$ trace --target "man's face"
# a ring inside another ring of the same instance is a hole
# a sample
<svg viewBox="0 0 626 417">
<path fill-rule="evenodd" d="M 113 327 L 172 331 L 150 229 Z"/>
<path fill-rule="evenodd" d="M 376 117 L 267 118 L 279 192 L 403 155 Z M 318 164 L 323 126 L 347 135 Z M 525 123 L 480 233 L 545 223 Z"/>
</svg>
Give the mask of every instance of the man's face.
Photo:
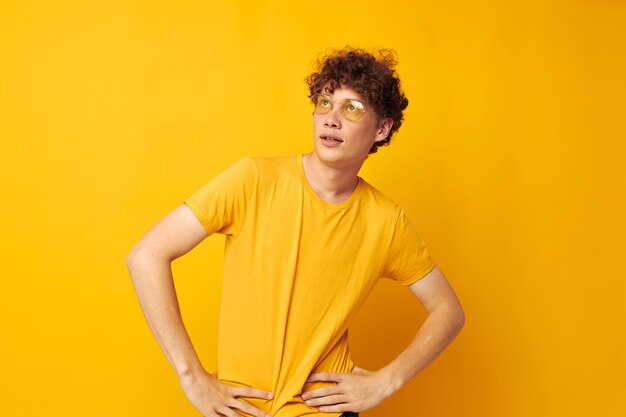
<svg viewBox="0 0 626 417">
<path fill-rule="evenodd" d="M 392 124 L 392 119 L 379 120 L 372 106 L 367 102 L 366 98 L 349 87 L 344 85 L 335 89 L 332 94 L 327 90 L 328 83 L 321 91 L 332 98 L 332 108 L 326 115 L 315 112 L 313 117 L 315 153 L 320 160 L 338 168 L 363 163 L 369 152 L 374 142 L 384 140 L 387 136 Z M 359 120 L 349 120 L 341 112 L 341 102 L 345 99 L 353 99 L 362 103 L 365 108 L 365 112 Z"/>
</svg>

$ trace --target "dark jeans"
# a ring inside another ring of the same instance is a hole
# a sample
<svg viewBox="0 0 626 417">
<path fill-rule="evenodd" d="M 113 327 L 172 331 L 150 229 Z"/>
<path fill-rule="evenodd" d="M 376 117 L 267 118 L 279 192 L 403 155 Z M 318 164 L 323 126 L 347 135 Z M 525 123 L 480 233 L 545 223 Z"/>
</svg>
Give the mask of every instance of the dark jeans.
<svg viewBox="0 0 626 417">
<path fill-rule="evenodd" d="M 341 414 L 340 417 L 359 417 L 359 413 L 349 412 L 345 412 Z"/>
</svg>

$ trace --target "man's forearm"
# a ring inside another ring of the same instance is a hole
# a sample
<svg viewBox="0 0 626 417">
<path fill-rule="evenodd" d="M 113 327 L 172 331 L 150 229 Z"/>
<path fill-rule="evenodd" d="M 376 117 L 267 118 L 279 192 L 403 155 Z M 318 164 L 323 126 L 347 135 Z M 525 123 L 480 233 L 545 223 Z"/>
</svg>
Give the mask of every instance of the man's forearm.
<svg viewBox="0 0 626 417">
<path fill-rule="evenodd" d="M 202 368 L 202 366 L 183 323 L 175 290 L 171 268 L 171 261 L 149 254 L 143 254 L 139 252 L 128 257 L 127 264 L 140 305 L 149 327 L 168 360 L 180 377 L 194 372 Z"/>
<path fill-rule="evenodd" d="M 445 306 L 441 306 L 431 312 L 408 347 L 403 351 L 389 364 L 379 370 L 394 391 L 398 390 L 436 358 L 455 337 L 463 327 L 464 319 L 462 312 L 455 308 Z"/>
</svg>

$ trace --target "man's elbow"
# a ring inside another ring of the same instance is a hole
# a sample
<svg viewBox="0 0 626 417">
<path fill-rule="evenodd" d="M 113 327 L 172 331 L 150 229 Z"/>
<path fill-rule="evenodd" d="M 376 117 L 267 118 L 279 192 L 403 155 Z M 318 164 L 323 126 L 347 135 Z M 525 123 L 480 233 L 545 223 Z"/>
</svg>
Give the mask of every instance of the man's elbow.
<svg viewBox="0 0 626 417">
<path fill-rule="evenodd" d="M 462 329 L 465 323 L 465 314 L 463 309 L 461 305 L 457 302 L 455 307 L 453 307 L 453 312 L 454 322 L 456 325 L 457 329 L 457 333 Z"/>
<path fill-rule="evenodd" d="M 463 309 L 459 302 L 454 303 L 445 305 L 444 309 L 447 313 L 448 317 L 449 317 L 448 322 L 459 331 L 462 329 L 465 323 L 465 314 Z"/>
<path fill-rule="evenodd" d="M 460 330 L 464 327 L 465 321 L 465 314 L 462 308 L 460 308 L 458 313 L 457 314 L 457 321 L 458 329 Z"/>
<path fill-rule="evenodd" d="M 137 244 L 132 249 L 127 255 L 125 261 L 127 268 L 131 271 L 139 265 L 145 263 L 147 260 L 148 254 L 144 248 L 141 245 Z M 154 258 L 154 256 L 150 256 L 150 258 Z M 152 252 L 151 255 L 155 255 Z"/>
<path fill-rule="evenodd" d="M 126 267 L 130 270 L 135 263 L 139 256 L 139 250 L 138 246 L 134 246 L 131 250 L 127 255 L 125 261 Z"/>
<path fill-rule="evenodd" d="M 133 271 L 142 270 L 154 266 L 154 265 L 165 266 L 169 265 L 176 258 L 161 250 L 159 250 L 149 246 L 139 243 L 127 254 L 125 261 L 127 267 L 132 276 Z"/>
</svg>

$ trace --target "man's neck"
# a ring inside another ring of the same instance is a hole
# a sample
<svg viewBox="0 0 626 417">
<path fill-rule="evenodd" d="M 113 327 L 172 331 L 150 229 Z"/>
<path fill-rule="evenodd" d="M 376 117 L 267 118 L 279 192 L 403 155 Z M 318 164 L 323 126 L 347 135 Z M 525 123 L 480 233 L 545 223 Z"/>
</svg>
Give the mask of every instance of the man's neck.
<svg viewBox="0 0 626 417">
<path fill-rule="evenodd" d="M 333 167 L 326 164 L 318 158 L 314 152 L 302 155 L 303 164 L 305 175 L 310 185 L 317 195 L 324 200 L 330 203 L 337 204 L 345 201 L 350 198 L 358 183 L 358 173 L 364 161 L 359 164 L 343 167 Z"/>
</svg>

